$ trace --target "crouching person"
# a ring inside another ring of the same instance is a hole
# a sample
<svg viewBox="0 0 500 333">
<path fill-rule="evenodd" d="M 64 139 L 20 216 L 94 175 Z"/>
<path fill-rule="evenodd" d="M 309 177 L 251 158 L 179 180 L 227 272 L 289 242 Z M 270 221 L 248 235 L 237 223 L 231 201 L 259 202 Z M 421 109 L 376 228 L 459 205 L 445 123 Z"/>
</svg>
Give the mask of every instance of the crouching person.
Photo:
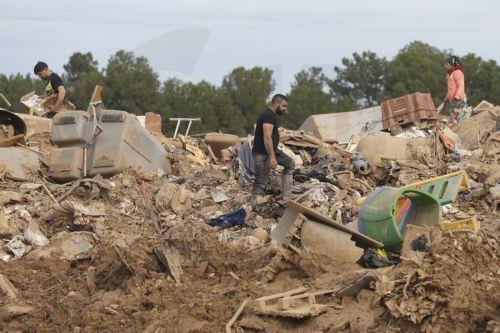
<svg viewBox="0 0 500 333">
<path fill-rule="evenodd" d="M 266 202 L 265 190 L 270 178 L 270 170 L 276 168 L 278 164 L 284 167 L 282 182 L 282 198 L 285 200 L 292 198 L 293 172 L 295 167 L 293 159 L 286 155 L 277 148 L 280 141 L 278 117 L 282 115 L 286 110 L 288 102 L 287 97 L 281 94 L 276 94 L 272 99 L 270 105 L 266 110 L 262 111 L 257 120 L 254 135 L 254 142 L 252 150 L 254 165 L 255 177 L 252 194 L 252 207 L 254 208 L 258 205 Z"/>
</svg>

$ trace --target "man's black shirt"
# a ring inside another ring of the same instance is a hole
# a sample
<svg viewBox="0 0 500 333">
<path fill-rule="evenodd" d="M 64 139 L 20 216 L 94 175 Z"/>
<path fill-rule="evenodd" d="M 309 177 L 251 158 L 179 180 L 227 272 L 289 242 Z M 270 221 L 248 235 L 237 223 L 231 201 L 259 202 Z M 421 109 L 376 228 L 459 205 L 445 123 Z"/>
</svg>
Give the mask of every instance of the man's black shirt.
<svg viewBox="0 0 500 333">
<path fill-rule="evenodd" d="M 46 81 L 45 90 L 45 95 L 47 96 L 51 96 L 57 93 L 59 87 L 64 85 L 63 84 L 62 80 L 58 74 L 52 73 Z"/>
<path fill-rule="evenodd" d="M 267 155 L 267 151 L 265 147 L 264 140 L 263 124 L 265 123 L 273 125 L 272 139 L 274 152 L 276 153 L 277 149 L 280 139 L 278 128 L 279 127 L 277 115 L 269 108 L 261 112 L 257 120 L 254 136 L 254 145 L 251 151 Z"/>
</svg>

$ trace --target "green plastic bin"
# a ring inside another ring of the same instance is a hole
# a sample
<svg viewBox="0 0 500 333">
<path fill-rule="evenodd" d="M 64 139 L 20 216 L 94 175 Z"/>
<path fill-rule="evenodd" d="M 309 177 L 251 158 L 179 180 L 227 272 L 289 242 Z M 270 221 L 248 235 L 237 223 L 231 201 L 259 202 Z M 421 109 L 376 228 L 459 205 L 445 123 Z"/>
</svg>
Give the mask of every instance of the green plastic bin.
<svg viewBox="0 0 500 333">
<path fill-rule="evenodd" d="M 359 230 L 364 234 L 383 243 L 386 250 L 392 252 L 399 253 L 404 239 L 405 228 L 409 224 L 420 226 L 430 226 L 439 224 L 441 217 L 441 207 L 439 202 L 428 192 L 415 189 L 387 187 L 380 187 L 371 193 L 366 199 L 360 209 L 358 221 Z M 398 206 L 398 199 L 400 199 L 404 204 Z"/>
</svg>

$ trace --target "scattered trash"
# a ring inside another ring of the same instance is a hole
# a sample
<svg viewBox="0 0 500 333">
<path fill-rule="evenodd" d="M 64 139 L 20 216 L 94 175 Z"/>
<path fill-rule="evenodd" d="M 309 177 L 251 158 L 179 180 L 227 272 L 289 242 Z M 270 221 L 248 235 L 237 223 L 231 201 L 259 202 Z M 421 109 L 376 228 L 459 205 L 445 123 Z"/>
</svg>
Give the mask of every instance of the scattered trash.
<svg viewBox="0 0 500 333">
<path fill-rule="evenodd" d="M 15 235 L 5 246 L 5 248 L 14 255 L 14 259 L 18 259 L 21 258 L 27 253 L 31 250 L 31 246 L 26 244 L 24 238 L 20 235 Z"/>
<path fill-rule="evenodd" d="M 363 267 L 368 268 L 379 268 L 388 266 L 392 266 L 400 262 L 395 258 L 389 258 L 387 254 L 384 250 L 378 249 L 366 249 L 360 259 L 360 263 Z"/>
<path fill-rule="evenodd" d="M 359 230 L 363 233 L 383 243 L 384 247 L 387 251 L 399 253 L 404 239 L 404 235 L 405 231 L 409 225 L 422 226 L 420 227 L 436 225 L 440 224 L 441 214 L 441 208 L 439 202 L 431 195 L 427 192 L 410 188 L 403 188 L 399 189 L 385 186 L 377 189 L 368 196 L 361 207 L 359 213 Z"/>
<path fill-rule="evenodd" d="M 371 171 L 369 164 L 369 162 L 365 160 L 364 155 L 361 153 L 357 152 L 353 154 L 352 153 L 351 160 L 356 171 L 358 173 L 362 175 L 368 175 Z"/>
<path fill-rule="evenodd" d="M 223 192 L 219 191 L 212 191 L 211 194 L 212 199 L 217 203 L 220 203 L 225 201 L 229 199 Z"/>
<path fill-rule="evenodd" d="M 0 280 L 2 331 L 35 330 L 103 331 L 121 328 L 149 332 L 168 331 L 171 324 L 180 331 L 199 330 L 220 331 L 225 324 L 227 331 L 288 331 L 292 322 L 300 330 L 394 331 L 395 327 L 408 331 L 484 331 L 495 317 L 497 306 L 492 296 L 498 288 L 498 239 L 500 204 L 497 133 L 490 127 L 498 108 L 483 102 L 474 114 L 456 128 L 436 119 L 415 119 L 419 112 L 406 112 L 403 126 L 390 128 L 397 136 L 382 131 L 381 106 L 354 112 L 310 116 L 310 132 L 282 130 L 280 148 L 295 161 L 293 201 L 278 200 L 280 167 L 273 171 L 260 209 L 250 213 L 253 176 L 252 139 L 217 133 L 169 138 L 155 132 L 144 141 L 126 139 L 124 153 L 104 127 L 119 124 L 135 129 L 137 118 L 91 105 L 89 113 L 59 113 L 50 133 L 39 125 L 38 134 L 24 135 L 25 144 L 0 148 L 5 160 L 13 148 L 34 154 L 35 168 L 25 168 L 23 179 L 12 177 L 11 170 L 0 163 L 0 261 L 3 265 Z M 137 160 L 150 159 L 152 163 L 144 168 L 127 168 L 129 152 Z M 165 156 L 172 169 L 149 167 Z M 0 136 L 13 138 L 13 128 L 7 125 L 0 129 Z M 91 149 L 87 138 L 102 140 Z M 271 294 L 250 302 L 247 296 Z M 131 320 L 123 321 L 123 314 L 136 313 Z M 234 314 L 218 310 L 239 307 Z M 284 285 L 293 290 L 280 294 Z M 153 149 L 139 145 L 153 142 Z M 76 311 L 64 312 L 68 305 Z M 159 152 L 154 158 L 148 153 Z"/>
<path fill-rule="evenodd" d="M 176 214 L 181 214 L 185 212 L 191 208 L 192 204 L 192 200 L 193 194 L 183 186 L 175 183 L 168 182 L 164 182 L 160 187 L 155 200 L 156 206 L 160 212 L 165 211 L 171 209 Z"/>
<path fill-rule="evenodd" d="M 89 232 L 80 231 L 76 232 L 67 232 L 63 231 L 53 236 L 50 240 L 49 244 L 31 251 L 28 255 L 30 259 L 53 258 L 62 259 L 71 261 L 88 257 L 88 251 L 92 249 L 96 241 L 93 234 Z"/>
<path fill-rule="evenodd" d="M 105 204 L 101 202 L 94 203 L 90 205 L 86 206 L 74 201 L 66 200 L 60 203 L 60 207 L 56 206 L 54 208 L 59 211 L 66 214 L 72 214 L 74 219 L 73 223 L 77 225 L 84 225 L 90 223 L 94 218 L 103 217 L 106 215 L 105 210 Z"/>
<path fill-rule="evenodd" d="M 450 230 L 454 232 L 459 232 L 461 231 L 477 233 L 479 231 L 480 227 L 479 222 L 478 222 L 476 217 L 474 216 L 472 217 L 455 221 L 444 221 L 441 223 L 441 227 L 443 231 L 447 231 Z"/>
<path fill-rule="evenodd" d="M 49 240 L 47 238 L 41 231 L 37 223 L 33 221 L 30 221 L 27 228 L 24 231 L 24 240 L 28 242 L 30 244 L 35 247 L 40 247 L 49 244 Z"/>
<path fill-rule="evenodd" d="M 23 197 L 21 194 L 14 191 L 8 190 L 4 190 L 6 191 L 0 191 L 0 205 L 3 206 L 13 203 L 19 203 L 23 201 Z"/>
<path fill-rule="evenodd" d="M 207 224 L 213 227 L 217 227 L 221 229 L 231 228 L 231 227 L 243 225 L 246 215 L 246 211 L 243 207 L 235 211 L 225 214 L 215 218 L 211 219 Z"/>
</svg>

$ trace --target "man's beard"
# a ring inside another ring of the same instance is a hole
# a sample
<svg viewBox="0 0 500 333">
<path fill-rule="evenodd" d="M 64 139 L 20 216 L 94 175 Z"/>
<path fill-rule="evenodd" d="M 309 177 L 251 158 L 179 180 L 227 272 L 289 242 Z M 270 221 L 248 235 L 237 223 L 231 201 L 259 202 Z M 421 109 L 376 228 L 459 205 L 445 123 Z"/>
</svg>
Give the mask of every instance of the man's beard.
<svg viewBox="0 0 500 333">
<path fill-rule="evenodd" d="M 277 113 L 277 114 L 281 116 L 286 110 L 279 108 L 278 107 L 276 111 Z"/>
</svg>

